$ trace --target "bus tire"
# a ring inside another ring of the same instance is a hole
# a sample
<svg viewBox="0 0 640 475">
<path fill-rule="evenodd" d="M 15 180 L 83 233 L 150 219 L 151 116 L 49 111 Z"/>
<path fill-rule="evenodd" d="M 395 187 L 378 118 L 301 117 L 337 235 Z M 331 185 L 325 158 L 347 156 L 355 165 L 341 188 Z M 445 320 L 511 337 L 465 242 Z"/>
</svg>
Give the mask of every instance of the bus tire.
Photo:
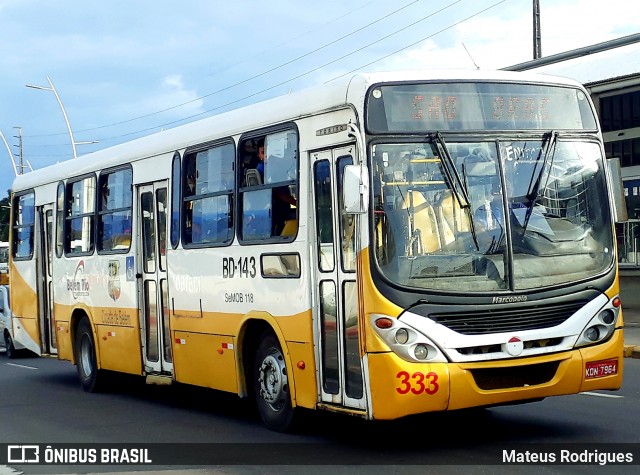
<svg viewBox="0 0 640 475">
<path fill-rule="evenodd" d="M 103 372 L 98 369 L 97 362 L 95 344 L 91 327 L 89 320 L 83 317 L 78 326 L 75 341 L 76 360 L 78 373 L 82 388 L 86 392 L 96 392 L 100 390 L 104 377 Z"/>
<path fill-rule="evenodd" d="M 260 341 L 255 357 L 253 386 L 257 409 L 262 420 L 267 428 L 279 432 L 284 432 L 291 428 L 293 421 L 294 411 L 291 400 L 290 387 L 288 381 L 288 372 L 283 353 L 277 338 L 271 331 L 264 333 Z"/>
<path fill-rule="evenodd" d="M 15 358 L 16 356 L 16 350 L 12 339 L 11 336 L 8 331 L 5 331 L 4 335 L 5 345 L 6 356 L 11 359 Z"/>
</svg>

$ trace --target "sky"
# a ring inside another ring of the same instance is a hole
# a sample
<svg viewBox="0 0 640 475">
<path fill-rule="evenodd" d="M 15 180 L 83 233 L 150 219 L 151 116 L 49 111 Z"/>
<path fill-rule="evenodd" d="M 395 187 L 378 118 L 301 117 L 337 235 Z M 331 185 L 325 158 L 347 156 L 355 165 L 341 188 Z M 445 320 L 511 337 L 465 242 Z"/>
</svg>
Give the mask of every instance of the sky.
<svg viewBox="0 0 640 475">
<path fill-rule="evenodd" d="M 321 1 L 259 0 L 210 1 L 194 0 L 114 0 L 98 2 L 83 0 L 0 0 L 0 128 L 12 153 L 19 154 L 17 135 L 21 126 L 23 160 L 35 169 L 73 158 L 71 141 L 60 106 L 53 91 L 24 87 L 28 84 L 49 87 L 48 75 L 64 106 L 80 155 L 266 99 L 320 84 L 352 72 L 406 69 L 497 69 L 533 59 L 533 0 L 325 0 Z M 540 0 L 543 57 L 640 32 L 637 0 Z M 0 197 L 10 188 L 14 173 L 8 152 L 0 140 Z"/>
</svg>

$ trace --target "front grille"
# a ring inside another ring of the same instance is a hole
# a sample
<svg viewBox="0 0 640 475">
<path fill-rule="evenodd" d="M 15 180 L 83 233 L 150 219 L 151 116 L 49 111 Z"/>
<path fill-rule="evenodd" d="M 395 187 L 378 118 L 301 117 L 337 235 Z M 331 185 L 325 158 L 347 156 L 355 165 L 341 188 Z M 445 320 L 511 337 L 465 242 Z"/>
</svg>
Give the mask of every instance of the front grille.
<svg viewBox="0 0 640 475">
<path fill-rule="evenodd" d="M 440 314 L 431 314 L 430 318 L 436 322 L 456 332 L 467 335 L 477 335 L 549 328 L 561 324 L 587 303 L 582 301 L 563 304 L 543 305 L 498 309 Z"/>
<path fill-rule="evenodd" d="M 479 369 L 471 370 L 471 373 L 478 387 L 483 390 L 492 390 L 523 387 L 539 385 L 549 382 L 555 375 L 559 366 L 559 362 L 550 362 L 516 367 Z"/>
<path fill-rule="evenodd" d="M 473 355 L 481 355 L 503 353 L 502 344 L 494 344 L 492 345 L 484 345 L 471 347 L 455 348 L 459 353 L 466 356 Z M 563 338 L 552 338 L 523 341 L 524 349 L 527 350 L 539 348 L 548 348 L 558 346 L 563 342 Z"/>
</svg>

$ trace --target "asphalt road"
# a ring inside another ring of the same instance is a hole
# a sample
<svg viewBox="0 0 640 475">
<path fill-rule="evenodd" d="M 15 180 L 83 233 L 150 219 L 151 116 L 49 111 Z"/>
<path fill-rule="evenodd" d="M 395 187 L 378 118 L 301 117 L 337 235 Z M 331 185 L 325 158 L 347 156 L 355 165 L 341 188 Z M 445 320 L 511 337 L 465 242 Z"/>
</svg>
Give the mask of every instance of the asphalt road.
<svg viewBox="0 0 640 475">
<path fill-rule="evenodd" d="M 74 366 L 54 359 L 31 357 L 9 360 L 0 354 L 0 444 L 120 444 L 171 444 L 152 447 L 164 462 L 153 466 L 35 466 L 11 464 L 11 468 L 27 473 L 83 473 L 113 470 L 169 470 L 176 463 L 217 473 L 300 473 L 300 465 L 305 465 L 305 473 L 405 473 L 511 473 L 516 467 L 488 466 L 499 460 L 504 450 L 522 444 L 528 450 L 548 450 L 573 444 L 590 444 L 589 449 L 603 451 L 628 446 L 640 451 L 640 359 L 625 358 L 625 382 L 622 391 L 557 397 L 533 404 L 412 417 L 392 422 L 367 421 L 326 413 L 307 413 L 296 433 L 279 435 L 264 428 L 250 405 L 232 395 L 179 385 L 170 387 L 146 386 L 134 378 L 119 378 L 110 393 L 88 394 L 81 391 Z M 200 450 L 201 466 L 178 456 L 175 462 L 164 463 L 177 443 L 210 445 L 186 446 L 186 450 Z M 550 473 L 585 473 L 603 468 L 598 466 L 553 465 Z M 519 472 L 537 473 L 541 466 L 517 466 Z M 611 466 L 606 468 L 628 473 L 631 467 Z M 0 475 L 10 472 L 10 468 L 0 466 Z"/>
</svg>

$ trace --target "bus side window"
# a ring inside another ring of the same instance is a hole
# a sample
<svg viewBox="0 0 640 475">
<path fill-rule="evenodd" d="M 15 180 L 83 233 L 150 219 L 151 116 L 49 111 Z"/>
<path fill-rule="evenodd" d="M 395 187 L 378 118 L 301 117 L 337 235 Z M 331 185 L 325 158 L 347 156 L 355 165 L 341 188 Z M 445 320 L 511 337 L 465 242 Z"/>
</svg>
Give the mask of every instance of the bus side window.
<svg viewBox="0 0 640 475">
<path fill-rule="evenodd" d="M 298 225 L 297 195 L 298 185 L 298 139 L 296 131 L 288 130 L 246 140 L 240 145 L 244 155 L 241 160 L 242 168 L 239 172 L 239 181 L 242 185 L 239 204 L 242 223 L 241 239 L 251 241 L 293 239 L 297 233 Z"/>
<path fill-rule="evenodd" d="M 132 171 L 130 167 L 101 175 L 99 181 L 100 195 L 98 215 L 98 252 L 120 252 L 125 253 L 129 251 L 131 243 L 132 223 Z"/>
<path fill-rule="evenodd" d="M 355 271 L 355 258 L 356 254 L 354 234 L 355 222 L 353 216 L 343 213 L 340 220 L 340 229 L 342 246 L 341 253 L 341 262 L 343 270 L 349 272 Z M 342 183 L 345 166 L 353 164 L 353 158 L 349 155 L 338 157 L 337 165 L 338 167 L 337 182 L 338 190 L 342 190 Z M 339 204 L 338 209 L 342 213 L 343 205 L 342 200 L 342 193 L 338 193 Z"/>
<path fill-rule="evenodd" d="M 244 240 L 252 240 L 250 241 L 270 239 L 271 235 L 272 224 L 271 189 L 261 189 L 259 190 L 248 191 L 243 194 L 242 236 Z"/>
<path fill-rule="evenodd" d="M 13 255 L 14 259 L 29 259 L 33 256 L 34 246 L 35 204 L 35 192 L 31 192 L 14 197 L 13 207 L 16 211 L 13 226 Z"/>
<path fill-rule="evenodd" d="M 65 246 L 66 252 L 70 254 L 80 254 L 87 255 L 93 252 L 95 243 L 94 229 L 95 209 L 96 179 L 94 175 L 79 179 L 67 183 L 67 194 L 68 198 L 67 207 L 67 216 L 65 225 L 67 230 Z"/>
<path fill-rule="evenodd" d="M 272 196 L 273 219 L 272 226 L 272 236 L 293 237 L 297 232 L 297 182 L 298 166 L 297 135 L 292 130 L 267 136 L 265 140 L 265 163 L 264 182 L 268 184 L 274 184 Z"/>
<path fill-rule="evenodd" d="M 184 201 L 183 205 L 184 225 L 185 232 L 183 237 L 185 245 L 205 245 L 228 244 L 232 241 L 234 227 L 232 211 L 234 188 L 235 148 L 233 143 L 228 142 L 205 149 L 186 153 L 184 161 Z"/>
</svg>

